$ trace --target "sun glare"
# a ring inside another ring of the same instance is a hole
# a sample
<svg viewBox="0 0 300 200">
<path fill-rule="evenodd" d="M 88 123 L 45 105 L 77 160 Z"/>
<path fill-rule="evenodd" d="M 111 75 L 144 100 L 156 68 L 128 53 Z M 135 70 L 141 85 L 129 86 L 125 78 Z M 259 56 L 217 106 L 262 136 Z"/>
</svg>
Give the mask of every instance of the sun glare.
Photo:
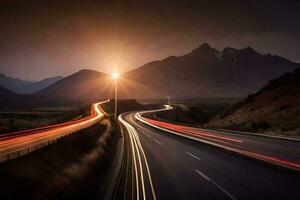
<svg viewBox="0 0 300 200">
<path fill-rule="evenodd" d="M 112 75 L 112 78 L 116 80 L 117 79 L 121 76 L 120 75 L 118 72 L 114 72 Z"/>
</svg>

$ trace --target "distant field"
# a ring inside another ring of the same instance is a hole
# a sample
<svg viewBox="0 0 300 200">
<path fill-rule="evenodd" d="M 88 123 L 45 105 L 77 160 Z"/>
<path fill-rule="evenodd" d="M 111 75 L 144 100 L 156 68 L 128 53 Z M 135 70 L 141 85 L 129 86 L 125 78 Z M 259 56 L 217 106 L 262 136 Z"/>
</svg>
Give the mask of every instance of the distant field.
<svg viewBox="0 0 300 200">
<path fill-rule="evenodd" d="M 160 118 L 181 123 L 188 123 L 200 125 L 207 123 L 210 119 L 223 111 L 228 108 L 235 103 L 242 99 L 240 98 L 196 98 L 192 99 L 176 99 L 173 101 L 171 103 L 175 109 L 173 110 L 160 112 L 155 115 Z"/>
<path fill-rule="evenodd" d="M 240 101 L 244 98 L 240 97 L 208 97 L 190 98 L 172 98 L 171 96 L 170 101 L 171 103 L 182 104 L 187 104 L 191 106 L 194 105 L 214 104 L 221 104 L 219 103 L 226 104 L 232 104 Z M 164 104 L 168 103 L 168 99 L 166 98 L 155 98 L 151 99 L 137 99 L 137 101 L 141 103 L 148 104 L 164 103 Z"/>
<path fill-rule="evenodd" d="M 123 100 L 118 100 L 118 114 L 124 113 L 125 112 L 141 110 L 156 109 L 161 108 L 162 106 L 162 104 L 142 104 L 139 102 L 133 99 L 121 99 Z M 114 100 L 111 101 L 102 105 L 101 107 L 109 114 L 113 115 L 114 113 L 114 108 L 115 104 Z"/>
<path fill-rule="evenodd" d="M 89 114 L 90 108 L 88 107 L 81 108 L 71 107 L 50 107 L 46 108 L 44 107 L 42 108 L 35 108 L 18 111 L 10 111 L 0 112 L 0 134 L 3 134 L 11 132 L 19 131 L 51 125 L 68 121 L 80 118 Z"/>
</svg>

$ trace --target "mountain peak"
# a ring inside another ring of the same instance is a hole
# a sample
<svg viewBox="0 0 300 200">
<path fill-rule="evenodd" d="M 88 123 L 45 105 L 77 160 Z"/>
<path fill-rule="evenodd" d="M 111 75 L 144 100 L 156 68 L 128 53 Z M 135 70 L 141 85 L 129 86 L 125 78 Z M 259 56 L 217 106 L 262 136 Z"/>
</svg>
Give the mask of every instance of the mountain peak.
<svg viewBox="0 0 300 200">
<path fill-rule="evenodd" d="M 212 48 L 208 43 L 204 43 L 198 48 L 205 49 L 212 49 Z"/>
<path fill-rule="evenodd" d="M 164 61 L 168 61 L 173 60 L 177 58 L 176 56 L 170 56 L 166 58 L 165 57 Z"/>
<path fill-rule="evenodd" d="M 244 49 L 243 50 L 250 53 L 257 53 L 252 47 L 248 46 Z"/>
<path fill-rule="evenodd" d="M 84 73 L 97 72 L 96 70 L 86 69 L 82 69 L 77 72 L 78 73 Z"/>
<path fill-rule="evenodd" d="M 215 51 L 208 43 L 204 43 L 202 44 L 197 48 L 192 51 L 191 54 L 194 54 L 206 52 L 206 53 L 210 52 Z"/>
</svg>

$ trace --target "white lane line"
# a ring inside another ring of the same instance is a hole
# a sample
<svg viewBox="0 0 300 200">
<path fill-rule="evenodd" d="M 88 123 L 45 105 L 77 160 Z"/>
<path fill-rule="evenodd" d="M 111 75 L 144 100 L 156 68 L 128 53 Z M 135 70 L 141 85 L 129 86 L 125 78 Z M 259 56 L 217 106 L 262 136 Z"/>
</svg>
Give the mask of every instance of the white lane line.
<svg viewBox="0 0 300 200">
<path fill-rule="evenodd" d="M 200 158 L 193 154 L 189 152 L 185 151 L 185 153 L 194 158 L 198 160 L 202 160 Z"/>
<path fill-rule="evenodd" d="M 135 163 L 134 163 L 136 168 L 135 170 L 136 180 L 138 185 L 137 186 L 137 199 L 139 199 L 139 177 L 138 179 L 139 174 L 137 172 L 137 166 L 136 161 L 139 161 L 141 173 L 140 174 L 142 180 L 141 180 L 143 196 L 143 199 L 146 199 L 145 189 L 144 176 L 144 175 L 141 164 L 142 160 L 141 158 L 143 157 L 145 165 L 146 165 L 146 169 L 148 176 L 148 178 L 150 185 L 153 199 L 155 200 L 157 199 L 156 196 L 154 188 L 150 171 L 147 159 L 144 151 L 142 146 L 137 132 L 133 126 L 127 122 L 122 118 L 122 115 L 119 116 L 119 121 L 127 128 L 129 135 L 131 145 L 133 150 L 132 153 L 134 154 L 133 156 Z M 141 152 L 141 156 L 140 154 Z M 136 157 L 137 155 L 137 159 Z"/>
<path fill-rule="evenodd" d="M 149 167 L 146 156 L 145 154 L 142 146 L 138 135 L 135 129 L 133 129 L 135 128 L 131 126 L 134 134 L 137 140 L 138 144 L 139 147 L 143 155 L 146 166 L 147 171 L 148 175 L 148 180 L 149 180 L 152 193 L 152 196 L 154 200 L 158 199 L 156 197 L 156 196 L 152 180 L 151 175 L 149 168 Z"/>
<path fill-rule="evenodd" d="M 153 138 L 153 140 L 157 143 L 162 146 L 162 143 L 159 141 Z"/>
<path fill-rule="evenodd" d="M 138 174 L 137 163 L 136 159 L 137 161 L 135 150 L 135 148 L 132 136 L 130 132 L 131 132 L 130 129 L 128 129 L 131 142 L 130 141 L 131 145 L 132 153 L 133 155 L 134 167 L 136 182 L 136 191 L 137 197 L 136 195 L 137 200 L 139 200 L 139 183 Z"/>
<path fill-rule="evenodd" d="M 134 134 L 133 136 L 134 141 L 134 145 L 135 145 L 138 157 L 139 164 L 140 168 L 140 174 L 142 187 L 143 199 L 146 199 L 145 187 L 144 180 L 144 175 L 143 171 L 142 162 L 140 154 L 140 149 L 139 151 L 138 145 L 136 140 L 137 140 L 134 136 Z M 134 133 L 132 132 L 133 135 Z M 134 130 L 130 130 L 132 131 Z"/>
<path fill-rule="evenodd" d="M 203 173 L 200 171 L 196 169 L 195 170 L 197 174 L 198 174 L 205 179 L 210 182 L 223 192 L 231 199 L 234 200 L 236 200 L 236 198 L 228 192 L 221 186 L 215 182 Z"/>
<path fill-rule="evenodd" d="M 141 131 L 141 133 L 149 138 L 152 138 L 152 136 L 148 134 Z"/>
</svg>

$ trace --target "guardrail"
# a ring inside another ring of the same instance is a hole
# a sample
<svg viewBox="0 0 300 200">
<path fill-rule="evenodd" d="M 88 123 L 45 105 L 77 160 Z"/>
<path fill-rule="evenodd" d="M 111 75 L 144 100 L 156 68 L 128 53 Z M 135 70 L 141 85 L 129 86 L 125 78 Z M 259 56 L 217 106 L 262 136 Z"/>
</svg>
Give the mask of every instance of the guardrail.
<svg viewBox="0 0 300 200">
<path fill-rule="evenodd" d="M 4 162 L 8 160 L 14 159 L 34 151 L 48 145 L 53 143 L 65 136 L 78 131 L 86 128 L 95 124 L 101 120 L 106 114 L 99 105 L 108 102 L 109 100 L 93 104 L 92 103 L 90 116 L 84 117 L 84 118 L 50 126 L 39 128 L 23 131 L 11 133 L 0 136 L 0 162 Z"/>
</svg>

